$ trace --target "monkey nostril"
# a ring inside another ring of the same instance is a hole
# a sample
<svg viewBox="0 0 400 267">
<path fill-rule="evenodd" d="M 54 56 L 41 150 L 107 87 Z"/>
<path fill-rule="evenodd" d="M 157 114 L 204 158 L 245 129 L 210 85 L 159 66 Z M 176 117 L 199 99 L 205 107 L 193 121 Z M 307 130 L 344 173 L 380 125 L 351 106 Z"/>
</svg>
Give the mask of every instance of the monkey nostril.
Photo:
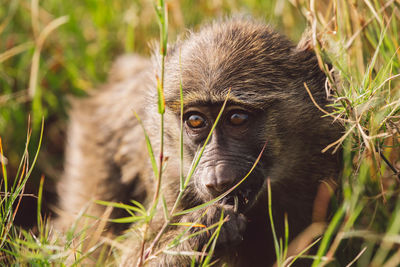
<svg viewBox="0 0 400 267">
<path fill-rule="evenodd" d="M 229 189 L 229 187 L 233 184 L 229 181 L 231 180 L 222 180 L 224 181 L 219 181 L 216 186 L 215 190 L 222 193 L 223 192 L 224 192 Z"/>
<path fill-rule="evenodd" d="M 214 180 L 210 180 L 206 182 L 205 185 L 209 190 L 212 190 L 216 188 L 216 182 L 215 184 Z"/>
<path fill-rule="evenodd" d="M 218 178 L 214 177 L 215 178 L 211 179 L 205 183 L 205 187 L 206 186 L 208 190 L 222 193 L 223 192 L 227 190 L 231 184 L 232 183 L 228 180 L 219 180 Z"/>
</svg>

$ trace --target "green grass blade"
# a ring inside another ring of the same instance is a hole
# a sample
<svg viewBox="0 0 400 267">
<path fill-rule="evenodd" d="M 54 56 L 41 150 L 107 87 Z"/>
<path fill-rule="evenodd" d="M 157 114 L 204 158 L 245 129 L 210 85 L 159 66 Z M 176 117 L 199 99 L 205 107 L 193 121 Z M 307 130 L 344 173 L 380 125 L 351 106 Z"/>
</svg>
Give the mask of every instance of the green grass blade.
<svg viewBox="0 0 400 267">
<path fill-rule="evenodd" d="M 145 137 L 146 145 L 150 159 L 154 175 L 157 176 L 158 172 L 158 169 L 156 161 L 150 139 L 144 126 L 140 118 L 136 112 L 134 112 L 134 114 L 142 128 Z"/>
<path fill-rule="evenodd" d="M 145 210 L 140 207 L 136 207 L 134 206 L 121 203 L 110 202 L 98 200 L 94 202 L 95 203 L 106 206 L 110 206 L 116 208 L 124 209 L 128 211 L 133 211 L 139 213 L 143 215 L 146 215 L 146 210 Z"/>
</svg>

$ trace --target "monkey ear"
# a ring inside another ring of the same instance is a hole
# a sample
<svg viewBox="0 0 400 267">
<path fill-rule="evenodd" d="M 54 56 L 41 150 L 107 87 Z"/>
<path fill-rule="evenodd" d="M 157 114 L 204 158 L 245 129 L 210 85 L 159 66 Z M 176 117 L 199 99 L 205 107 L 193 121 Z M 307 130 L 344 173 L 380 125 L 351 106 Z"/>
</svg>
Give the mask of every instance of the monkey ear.
<svg viewBox="0 0 400 267">
<path fill-rule="evenodd" d="M 296 50 L 297 52 L 308 51 L 313 51 L 314 48 L 313 43 L 312 36 L 312 32 L 311 28 L 307 28 L 303 33 L 301 38 L 297 45 Z"/>
</svg>

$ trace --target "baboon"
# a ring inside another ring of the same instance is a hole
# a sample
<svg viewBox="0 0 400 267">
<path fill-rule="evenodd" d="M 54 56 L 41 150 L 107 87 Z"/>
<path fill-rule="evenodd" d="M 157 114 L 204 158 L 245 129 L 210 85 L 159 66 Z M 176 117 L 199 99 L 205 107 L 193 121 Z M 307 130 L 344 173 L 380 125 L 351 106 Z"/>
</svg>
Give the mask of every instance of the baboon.
<svg viewBox="0 0 400 267">
<path fill-rule="evenodd" d="M 278 235 L 283 235 L 285 213 L 288 221 L 290 238 L 294 238 L 312 222 L 313 204 L 320 181 L 338 178 L 339 163 L 336 155 L 320 151 L 340 137 L 341 127 L 318 109 L 307 92 L 305 83 L 319 107 L 329 109 L 325 86 L 326 76 L 320 69 L 314 52 L 304 39 L 296 46 L 285 37 L 263 23 L 253 19 L 240 17 L 220 20 L 205 26 L 169 47 L 165 61 L 165 144 L 164 157 L 168 158 L 162 181 L 162 192 L 170 211 L 179 191 L 180 175 L 180 85 L 183 91 L 183 131 L 184 171 L 186 175 L 198 150 L 204 143 L 225 100 L 226 105 L 180 202 L 177 211 L 191 208 L 216 198 L 241 180 L 261 157 L 253 171 L 239 187 L 217 202 L 205 208 L 173 218 L 173 222 L 199 223 L 208 226 L 218 222 L 222 212 L 226 220 L 220 231 L 213 257 L 217 265 L 240 266 L 268 266 L 274 262 L 275 256 L 268 212 L 267 180 L 271 183 L 273 216 Z M 160 56 L 155 55 L 151 61 L 135 55 L 127 55 L 118 60 L 111 71 L 108 83 L 89 97 L 75 102 L 72 108 L 64 176 L 59 187 L 61 214 L 59 224 L 68 225 L 90 200 L 99 199 L 108 201 L 125 202 L 134 199 L 148 205 L 153 197 L 155 181 L 146 147 L 143 130 L 132 114 L 135 110 L 143 122 L 154 148 L 159 148 L 159 116 L 157 112 L 156 74 L 160 72 Z M 152 266 L 190 266 L 193 256 L 161 253 L 146 262 Z M 187 239 L 168 250 L 177 252 L 202 251 L 213 230 Z M 123 266 L 136 265 L 142 241 L 138 235 L 126 241 L 126 251 L 122 258 Z M 168 227 L 156 246 L 156 250 L 163 248 L 189 226 L 176 224 Z M 165 221 L 161 204 L 151 224 L 146 237 L 151 242 Z M 100 205 L 91 205 L 85 212 L 93 216 L 101 216 L 105 208 Z M 187 234 L 202 230 L 193 226 Z M 116 212 L 110 216 L 118 217 Z"/>
</svg>

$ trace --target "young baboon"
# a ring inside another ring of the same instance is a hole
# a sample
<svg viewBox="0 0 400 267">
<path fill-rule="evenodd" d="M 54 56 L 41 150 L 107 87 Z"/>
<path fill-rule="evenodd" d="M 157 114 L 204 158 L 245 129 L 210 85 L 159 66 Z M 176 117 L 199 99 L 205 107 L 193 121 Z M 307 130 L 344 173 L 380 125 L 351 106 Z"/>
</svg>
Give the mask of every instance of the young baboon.
<svg viewBox="0 0 400 267">
<path fill-rule="evenodd" d="M 326 76 L 319 68 L 315 54 L 306 44 L 295 46 L 286 38 L 265 24 L 246 18 L 236 18 L 216 22 L 206 26 L 196 33 L 190 33 L 186 39 L 178 42 L 168 50 L 165 63 L 165 146 L 164 157 L 168 158 L 162 181 L 162 192 L 170 211 L 179 191 L 180 103 L 180 83 L 183 89 L 184 107 L 184 142 L 184 174 L 188 171 L 199 147 L 203 144 L 226 98 L 227 104 L 176 211 L 194 207 L 215 198 L 239 182 L 249 171 L 260 155 L 260 160 L 246 180 L 226 197 L 206 208 L 173 218 L 173 222 L 194 222 L 209 226 L 219 221 L 222 213 L 226 219 L 219 234 L 213 258 L 218 265 L 226 263 L 230 266 L 269 266 L 275 259 L 272 234 L 268 216 L 267 181 L 271 181 L 273 214 L 278 234 L 282 234 L 285 213 L 288 219 L 291 239 L 312 223 L 313 204 L 320 181 L 338 177 L 339 166 L 336 156 L 320 151 L 339 137 L 341 128 L 329 118 L 324 118 L 309 96 L 304 86 L 305 82 L 316 102 L 325 109 L 328 103 L 325 87 Z M 88 206 L 86 213 L 100 217 L 104 210 L 104 206 L 86 204 L 91 200 L 99 199 L 109 201 L 128 202 L 131 198 L 148 204 L 153 196 L 155 181 L 151 169 L 142 130 L 132 111 L 136 111 L 143 121 L 154 147 L 158 148 L 159 130 L 159 118 L 157 111 L 156 75 L 159 71 L 160 60 L 155 56 L 153 62 L 136 56 L 126 56 L 117 61 L 111 73 L 108 84 L 88 98 L 76 102 L 72 108 L 64 176 L 59 187 L 61 214 L 59 221 L 61 225 L 68 225 L 82 209 Z M 209 230 L 168 248 L 170 253 L 160 253 L 146 262 L 152 266 L 189 266 L 193 256 L 175 255 L 180 252 L 202 251 L 213 231 Z M 142 240 L 137 236 L 128 239 L 122 265 L 136 265 Z M 162 249 L 189 227 L 175 225 L 168 227 L 155 247 L 155 251 Z M 158 232 L 165 221 L 161 205 L 147 233 L 148 245 Z M 187 234 L 203 229 L 192 227 Z"/>
</svg>

